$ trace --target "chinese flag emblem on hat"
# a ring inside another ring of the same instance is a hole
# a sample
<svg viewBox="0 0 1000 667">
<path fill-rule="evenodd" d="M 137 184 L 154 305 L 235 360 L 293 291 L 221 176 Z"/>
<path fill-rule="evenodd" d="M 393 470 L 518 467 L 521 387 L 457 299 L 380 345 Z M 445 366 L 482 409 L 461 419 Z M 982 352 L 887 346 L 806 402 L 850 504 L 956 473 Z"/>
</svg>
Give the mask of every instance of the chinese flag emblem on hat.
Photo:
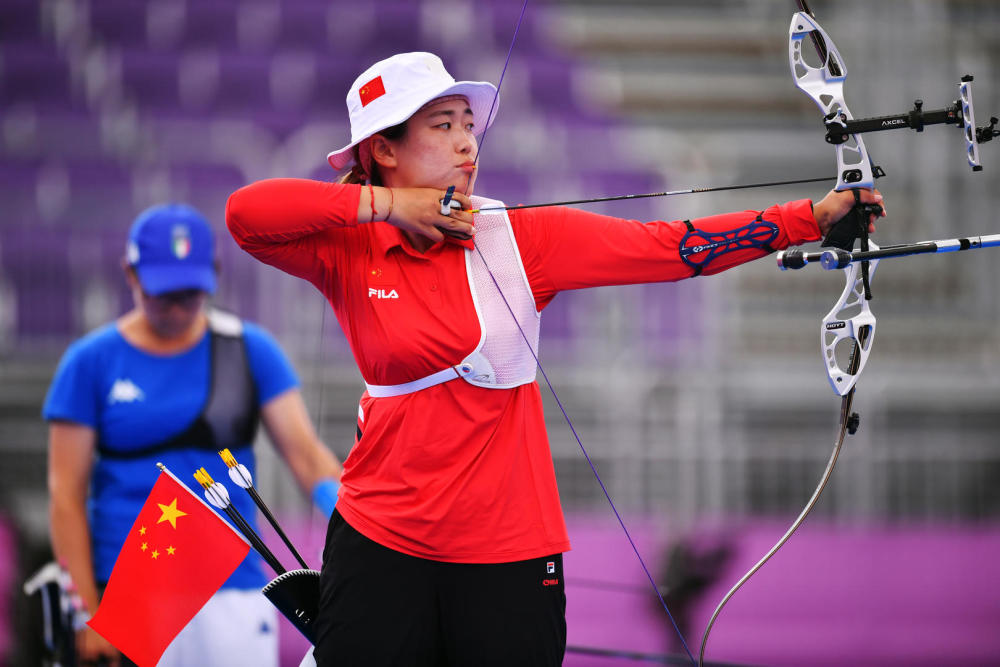
<svg viewBox="0 0 1000 667">
<path fill-rule="evenodd" d="M 386 93 L 381 76 L 378 76 L 373 79 L 362 86 L 359 90 L 359 95 L 362 106 L 366 106 L 379 97 Z"/>
<path fill-rule="evenodd" d="M 97 611 L 88 624 L 140 667 L 154 667 L 167 646 L 235 570 L 249 552 L 250 546 L 238 533 L 169 472 L 165 470 L 159 476 L 124 543 Z"/>
</svg>

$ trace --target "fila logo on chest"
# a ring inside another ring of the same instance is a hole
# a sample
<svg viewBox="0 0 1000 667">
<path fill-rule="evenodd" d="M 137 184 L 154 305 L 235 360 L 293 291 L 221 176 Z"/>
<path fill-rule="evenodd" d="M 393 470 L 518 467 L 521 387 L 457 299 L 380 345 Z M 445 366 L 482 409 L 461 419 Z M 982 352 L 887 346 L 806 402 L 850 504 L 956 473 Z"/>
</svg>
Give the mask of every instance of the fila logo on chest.
<svg viewBox="0 0 1000 667">
<path fill-rule="evenodd" d="M 399 283 L 399 270 L 396 264 L 390 262 L 385 264 L 369 265 L 367 274 L 368 294 L 369 299 L 400 299 L 399 295 L 395 288 Z"/>
<path fill-rule="evenodd" d="M 368 290 L 368 294 L 369 298 L 386 299 L 399 299 L 399 296 L 395 289 L 379 289 L 370 287 Z"/>
</svg>

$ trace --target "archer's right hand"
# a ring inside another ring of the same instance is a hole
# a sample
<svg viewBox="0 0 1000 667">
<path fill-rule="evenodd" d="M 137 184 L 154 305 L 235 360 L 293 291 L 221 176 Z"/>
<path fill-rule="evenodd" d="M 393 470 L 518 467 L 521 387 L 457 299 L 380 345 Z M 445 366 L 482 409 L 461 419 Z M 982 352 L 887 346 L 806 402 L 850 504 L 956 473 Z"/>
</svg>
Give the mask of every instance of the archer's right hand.
<svg viewBox="0 0 1000 667">
<path fill-rule="evenodd" d="M 432 188 L 392 188 L 393 202 L 392 210 L 386 221 L 400 229 L 423 236 L 436 243 L 444 239 L 443 230 L 449 230 L 471 236 L 475 233 L 472 214 L 466 212 L 471 206 L 471 202 L 466 195 L 456 192 L 452 196 L 452 200 L 459 202 L 463 209 L 452 209 L 450 216 L 441 215 L 441 203 L 446 191 Z"/>
</svg>

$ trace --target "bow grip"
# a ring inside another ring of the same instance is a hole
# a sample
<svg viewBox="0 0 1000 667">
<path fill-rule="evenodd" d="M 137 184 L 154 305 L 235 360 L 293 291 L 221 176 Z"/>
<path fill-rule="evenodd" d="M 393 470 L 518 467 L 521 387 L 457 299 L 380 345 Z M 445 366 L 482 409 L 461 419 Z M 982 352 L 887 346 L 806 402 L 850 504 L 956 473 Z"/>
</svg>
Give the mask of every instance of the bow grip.
<svg viewBox="0 0 1000 667">
<path fill-rule="evenodd" d="M 857 239 L 862 238 L 867 238 L 867 232 L 869 221 L 871 215 L 880 216 L 884 213 L 881 206 L 877 204 L 865 204 L 858 202 L 847 214 L 833 225 L 822 242 L 822 247 L 833 247 L 848 251 L 852 250 Z M 859 198 L 859 193 L 855 190 L 855 198 Z"/>
</svg>

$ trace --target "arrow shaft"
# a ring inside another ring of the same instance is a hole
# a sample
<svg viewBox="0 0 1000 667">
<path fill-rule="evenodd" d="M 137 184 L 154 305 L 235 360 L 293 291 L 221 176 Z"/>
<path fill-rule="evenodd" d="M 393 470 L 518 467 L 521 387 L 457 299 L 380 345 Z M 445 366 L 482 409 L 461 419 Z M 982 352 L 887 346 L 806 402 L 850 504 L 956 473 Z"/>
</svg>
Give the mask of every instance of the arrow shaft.
<svg viewBox="0 0 1000 667">
<path fill-rule="evenodd" d="M 684 189 L 669 191 L 650 193 L 633 194 L 552 202 L 499 207 L 486 207 L 467 211 L 471 213 L 519 210 L 555 206 L 564 206 L 589 203 L 594 203 L 662 197 L 717 192 L 760 188 L 829 181 L 837 181 L 836 177 L 819 177 L 813 178 L 745 184 Z"/>
<path fill-rule="evenodd" d="M 290 540 L 281 528 L 276 519 L 257 492 L 255 488 L 251 485 L 246 488 L 253 500 L 290 551 L 299 563 L 303 569 L 309 569 L 309 567 L 295 548 Z"/>
<path fill-rule="evenodd" d="M 236 526 L 244 535 L 261 556 L 271 567 L 278 575 L 284 574 L 286 570 L 242 515 L 230 502 L 224 509 L 224 510 Z"/>
</svg>

